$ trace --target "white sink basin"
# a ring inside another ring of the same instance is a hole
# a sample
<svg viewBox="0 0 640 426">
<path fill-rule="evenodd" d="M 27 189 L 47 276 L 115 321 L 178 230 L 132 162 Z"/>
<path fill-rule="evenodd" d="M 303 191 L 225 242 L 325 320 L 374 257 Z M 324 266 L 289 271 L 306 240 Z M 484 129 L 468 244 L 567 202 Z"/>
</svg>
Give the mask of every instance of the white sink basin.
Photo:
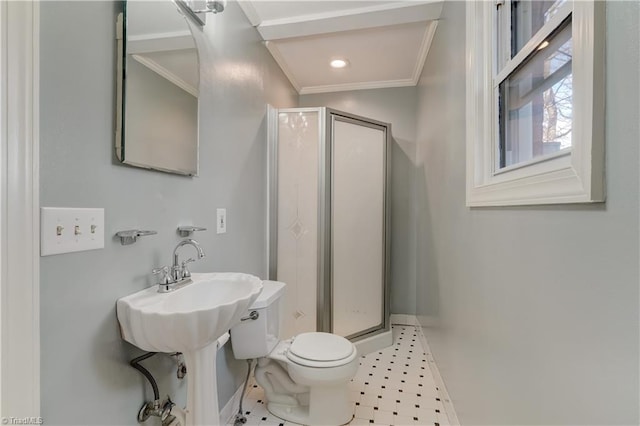
<svg viewBox="0 0 640 426">
<path fill-rule="evenodd" d="M 146 351 L 161 352 L 182 352 L 199 349 L 212 343 L 238 322 L 262 290 L 262 281 L 255 276 L 237 273 L 212 273 L 200 274 L 194 273 L 192 277 L 193 283 L 168 293 L 158 293 L 156 285 L 117 300 L 117 316 L 120 323 L 122 335 L 125 340 Z"/>
<path fill-rule="evenodd" d="M 168 293 L 158 293 L 156 285 L 117 300 L 117 314 L 123 339 L 144 350 L 155 352 L 183 352 L 188 371 L 187 425 L 218 424 L 217 390 L 215 384 L 215 372 L 216 340 L 240 320 L 247 312 L 249 306 L 255 301 L 262 289 L 262 280 L 252 275 L 237 273 L 209 273 L 203 274 L 193 273 L 192 283 Z"/>
</svg>

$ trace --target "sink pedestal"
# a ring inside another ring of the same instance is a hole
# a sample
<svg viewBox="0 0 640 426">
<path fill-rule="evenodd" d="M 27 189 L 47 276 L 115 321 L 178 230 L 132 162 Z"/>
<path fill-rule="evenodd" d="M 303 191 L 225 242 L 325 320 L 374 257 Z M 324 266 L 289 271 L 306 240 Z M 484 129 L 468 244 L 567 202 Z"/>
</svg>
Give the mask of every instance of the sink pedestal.
<svg viewBox="0 0 640 426">
<path fill-rule="evenodd" d="M 219 415 L 216 372 L 216 365 L 217 345 L 216 341 L 196 351 L 183 352 L 187 369 L 187 379 L 188 383 L 187 394 L 187 403 L 186 426 L 200 426 L 219 425 Z"/>
<path fill-rule="evenodd" d="M 217 339 L 240 321 L 262 290 L 262 280 L 252 275 L 237 273 L 192 273 L 191 283 L 168 293 L 159 293 L 156 285 L 118 299 L 116 306 L 117 314 L 123 339 L 146 351 L 172 353 L 183 352 L 187 369 L 187 406 L 185 426 L 201 426 L 220 425 L 219 417 L 216 376 Z"/>
</svg>

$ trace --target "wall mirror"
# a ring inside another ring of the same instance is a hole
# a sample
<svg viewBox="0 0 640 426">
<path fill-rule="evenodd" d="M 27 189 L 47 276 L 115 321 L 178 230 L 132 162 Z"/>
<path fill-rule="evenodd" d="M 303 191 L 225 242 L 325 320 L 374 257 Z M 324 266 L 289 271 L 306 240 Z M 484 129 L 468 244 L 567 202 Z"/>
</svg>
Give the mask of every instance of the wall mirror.
<svg viewBox="0 0 640 426">
<path fill-rule="evenodd" d="M 124 1 L 123 13 L 118 16 L 118 68 L 117 91 L 116 156 L 123 164 L 191 176 L 198 174 L 198 116 L 199 58 L 191 27 L 185 18 L 184 5 L 168 0 L 152 1 Z"/>
</svg>

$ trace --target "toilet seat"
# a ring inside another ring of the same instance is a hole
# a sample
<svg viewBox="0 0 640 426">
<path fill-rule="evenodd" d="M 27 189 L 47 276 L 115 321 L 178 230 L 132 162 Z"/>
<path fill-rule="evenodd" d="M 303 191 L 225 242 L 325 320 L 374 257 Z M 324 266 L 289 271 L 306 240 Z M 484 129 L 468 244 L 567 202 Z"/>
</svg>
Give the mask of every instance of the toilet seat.
<svg viewBox="0 0 640 426">
<path fill-rule="evenodd" d="M 357 357 L 357 351 L 352 343 L 343 337 L 328 333 L 316 332 L 297 334 L 286 353 L 286 358 L 290 361 L 303 366 L 319 368 L 328 368 L 340 366 L 347 364 Z"/>
</svg>

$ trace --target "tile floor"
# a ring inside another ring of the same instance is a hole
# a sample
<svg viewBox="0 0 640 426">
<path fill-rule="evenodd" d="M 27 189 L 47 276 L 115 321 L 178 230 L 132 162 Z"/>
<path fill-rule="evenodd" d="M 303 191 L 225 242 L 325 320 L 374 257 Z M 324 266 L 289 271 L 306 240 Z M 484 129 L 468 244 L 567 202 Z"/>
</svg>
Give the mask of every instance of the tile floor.
<svg viewBox="0 0 640 426">
<path fill-rule="evenodd" d="M 423 425 L 446 426 L 449 422 L 441 400 L 440 392 L 435 382 L 428 364 L 427 355 L 421 344 L 416 328 L 412 326 L 394 325 L 392 329 L 393 335 L 393 346 L 361 357 L 359 368 L 355 377 L 350 384 L 350 396 L 354 406 L 354 417 L 349 425 Z M 246 425 L 296 425 L 277 418 L 267 411 L 262 389 L 252 382 L 243 404 L 247 421 Z"/>
</svg>

